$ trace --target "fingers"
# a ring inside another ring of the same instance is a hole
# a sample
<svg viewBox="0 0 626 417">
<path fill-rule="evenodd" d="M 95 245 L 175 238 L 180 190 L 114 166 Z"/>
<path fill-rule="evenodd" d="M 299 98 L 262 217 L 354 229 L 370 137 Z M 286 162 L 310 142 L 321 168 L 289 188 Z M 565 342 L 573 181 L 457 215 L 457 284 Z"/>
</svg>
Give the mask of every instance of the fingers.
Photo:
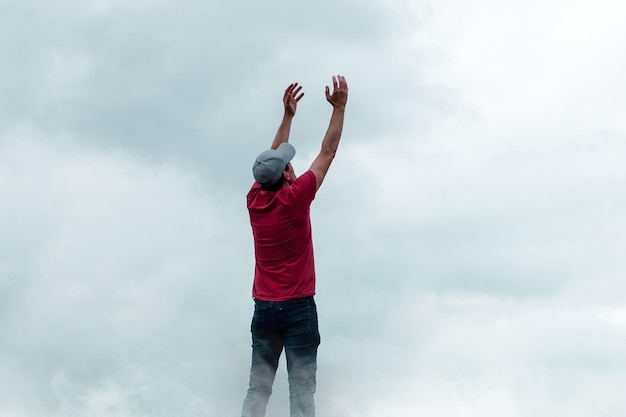
<svg viewBox="0 0 626 417">
<path fill-rule="evenodd" d="M 288 97 L 295 86 L 294 82 L 293 84 L 292 82 L 285 90 L 284 94 L 284 98 Z"/>
<path fill-rule="evenodd" d="M 331 94 L 329 85 L 325 87 L 325 93 L 327 100 L 333 100 L 336 98 L 335 94 L 340 91 L 347 93 L 348 88 L 346 80 L 344 76 L 340 75 L 333 75 L 332 78 L 332 86 L 333 90 Z M 296 82 L 290 84 L 285 90 L 284 96 L 285 104 L 293 100 L 297 104 L 303 97 L 305 93 L 301 91 L 303 87 Z"/>
<path fill-rule="evenodd" d="M 339 83 L 340 87 L 346 90 L 348 89 L 348 86 L 346 80 L 344 76 L 339 76 Z"/>
<path fill-rule="evenodd" d="M 295 83 L 291 83 L 286 89 L 284 94 L 284 98 L 285 100 L 289 100 L 293 99 L 297 102 L 304 96 L 304 92 L 300 93 L 300 92 L 302 88 L 297 82 Z M 298 95 L 299 92 L 300 94 Z"/>
<path fill-rule="evenodd" d="M 302 90 L 302 86 L 298 86 L 298 85 L 296 82 L 294 85 L 294 88 L 290 95 L 295 98 L 296 103 L 297 102 L 303 97 L 304 93 L 297 94 Z M 296 87 L 297 85 L 297 89 Z"/>
<path fill-rule="evenodd" d="M 284 96 L 285 97 L 287 97 L 292 94 L 295 88 L 298 87 L 298 83 L 292 83 L 285 89 Z M 301 87 L 300 85 L 299 90 Z"/>
<path fill-rule="evenodd" d="M 338 76 L 332 76 L 333 88 L 333 95 L 336 90 L 342 89 L 347 90 L 348 87 L 347 84 L 345 77 L 341 75 L 336 75 Z"/>
<path fill-rule="evenodd" d="M 347 83 L 345 77 L 341 75 L 337 75 L 337 88 L 347 89 Z"/>
<path fill-rule="evenodd" d="M 337 76 L 332 76 L 333 90 L 331 95 L 330 86 L 326 86 L 325 91 L 327 101 L 336 109 L 345 106 L 347 101 L 348 92 L 348 88 L 347 83 L 344 76 L 340 75 L 335 75 Z"/>
</svg>

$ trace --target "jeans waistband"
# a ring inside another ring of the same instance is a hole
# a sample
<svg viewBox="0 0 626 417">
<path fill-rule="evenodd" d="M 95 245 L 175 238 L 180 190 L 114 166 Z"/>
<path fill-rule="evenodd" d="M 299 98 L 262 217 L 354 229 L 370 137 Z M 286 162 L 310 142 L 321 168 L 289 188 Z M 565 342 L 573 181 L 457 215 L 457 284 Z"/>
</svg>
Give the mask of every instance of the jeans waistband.
<svg viewBox="0 0 626 417">
<path fill-rule="evenodd" d="M 294 299 L 283 301 L 269 301 L 254 299 L 255 305 L 260 306 L 269 306 L 278 305 L 285 306 L 303 304 L 314 304 L 314 295 L 305 297 Z"/>
</svg>

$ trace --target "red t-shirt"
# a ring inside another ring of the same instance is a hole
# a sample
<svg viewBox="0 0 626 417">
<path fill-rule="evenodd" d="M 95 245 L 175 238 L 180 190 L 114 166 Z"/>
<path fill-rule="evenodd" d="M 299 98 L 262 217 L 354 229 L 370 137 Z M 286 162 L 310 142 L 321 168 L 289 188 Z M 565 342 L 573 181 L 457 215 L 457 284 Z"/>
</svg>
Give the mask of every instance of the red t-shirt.
<svg viewBox="0 0 626 417">
<path fill-rule="evenodd" d="M 253 234 L 256 262 L 252 295 L 256 299 L 268 301 L 284 301 L 309 296 L 315 294 L 315 274 L 310 215 L 310 205 L 316 194 L 316 179 L 312 171 L 307 171 L 292 184 L 277 191 L 263 191 L 259 183 L 254 183 L 247 196 L 247 202 Z"/>
</svg>

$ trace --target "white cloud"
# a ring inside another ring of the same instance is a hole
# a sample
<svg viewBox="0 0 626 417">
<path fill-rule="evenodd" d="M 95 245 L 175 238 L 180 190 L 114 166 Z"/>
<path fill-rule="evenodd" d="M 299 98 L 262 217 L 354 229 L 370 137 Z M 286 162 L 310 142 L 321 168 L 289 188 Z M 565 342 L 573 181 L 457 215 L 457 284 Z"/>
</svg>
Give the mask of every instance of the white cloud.
<svg viewBox="0 0 626 417">
<path fill-rule="evenodd" d="M 0 311 L 0 415 L 14 417 L 55 416 L 237 416 L 247 385 L 252 245 L 244 198 L 251 181 L 250 160 L 269 145 L 279 121 L 283 86 L 292 81 L 302 82 L 306 91 L 292 130 L 297 172 L 303 173 L 317 151 L 331 112 L 322 92 L 334 72 L 345 73 L 352 89 L 339 154 L 312 207 L 321 327 L 317 404 L 320 415 L 373 417 L 386 415 L 477 416 L 623 416 L 626 406 L 617 390 L 624 385 L 623 247 L 625 158 L 623 55 L 626 40 L 619 2 L 461 2 L 448 0 L 436 3 L 394 2 L 251 3 L 146 2 L 0 2 L 0 44 L 5 52 L 0 79 Z M 271 416 L 288 416 L 287 382 L 281 367 L 270 406 Z"/>
<path fill-rule="evenodd" d="M 9 406 L 36 392 L 41 393 L 41 404 L 30 404 L 35 415 L 57 407 L 60 415 L 65 415 L 66 397 L 46 392 L 46 387 L 55 381 L 59 372 L 66 372 L 76 395 L 87 396 L 74 415 L 84 415 L 83 405 L 92 416 L 120 412 L 133 413 L 136 408 L 149 412 L 127 398 L 110 397 L 130 387 L 131 381 L 122 382 L 104 393 L 83 386 L 129 364 L 137 364 L 140 373 L 158 363 L 171 372 L 188 362 L 208 373 L 221 364 L 207 362 L 204 353 L 206 348 L 229 356 L 229 344 L 245 333 L 245 320 L 237 309 L 247 305 L 250 284 L 247 278 L 252 268 L 250 248 L 244 247 L 241 255 L 230 246 L 249 242 L 243 228 L 231 229 L 231 223 L 241 223 L 244 209 L 229 211 L 215 202 L 220 198 L 194 177 L 174 166 L 152 166 L 133 159 L 122 153 L 103 154 L 74 147 L 47 146 L 32 138 L 37 132 L 19 133 L 2 152 L 2 214 L 4 235 L 3 246 L 10 247 L 21 256 L 2 256 L 2 282 L 9 302 L 1 318 L 6 339 L 3 348 L 8 374 L 25 375 L 25 380 L 15 379 L 3 396 Z M 233 314 L 241 332 L 229 331 L 232 321 L 217 322 L 214 315 Z M 222 293 L 241 293 L 232 306 L 219 305 Z M 208 384 L 222 384 L 225 377 L 208 378 Z M 224 345 L 216 345 L 215 334 L 220 334 Z M 190 384 L 177 381 L 175 374 L 168 376 L 172 383 Z"/>
</svg>

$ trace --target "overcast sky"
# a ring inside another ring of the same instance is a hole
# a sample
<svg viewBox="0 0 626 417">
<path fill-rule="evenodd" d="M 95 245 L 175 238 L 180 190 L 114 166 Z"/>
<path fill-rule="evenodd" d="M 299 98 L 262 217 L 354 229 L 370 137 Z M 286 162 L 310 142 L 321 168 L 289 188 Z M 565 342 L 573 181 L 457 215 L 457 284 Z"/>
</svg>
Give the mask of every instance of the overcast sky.
<svg viewBox="0 0 626 417">
<path fill-rule="evenodd" d="M 248 385 L 253 257 L 252 238 L 245 205 L 254 157 L 269 146 L 282 116 L 282 93 L 290 82 L 302 83 L 305 93 L 292 127 L 296 173 L 305 172 L 318 150 L 332 111 L 323 93 L 333 74 L 344 74 L 351 88 L 343 137 L 333 166 L 312 207 L 322 341 L 318 361 L 317 415 L 328 417 L 555 417 L 626 416 L 626 233 L 626 4 L 621 0 L 436 1 L 386 0 L 254 1 L 134 0 L 0 0 L 0 417 L 237 417 Z M 267 416 L 288 417 L 288 391 L 283 360 Z"/>
</svg>

